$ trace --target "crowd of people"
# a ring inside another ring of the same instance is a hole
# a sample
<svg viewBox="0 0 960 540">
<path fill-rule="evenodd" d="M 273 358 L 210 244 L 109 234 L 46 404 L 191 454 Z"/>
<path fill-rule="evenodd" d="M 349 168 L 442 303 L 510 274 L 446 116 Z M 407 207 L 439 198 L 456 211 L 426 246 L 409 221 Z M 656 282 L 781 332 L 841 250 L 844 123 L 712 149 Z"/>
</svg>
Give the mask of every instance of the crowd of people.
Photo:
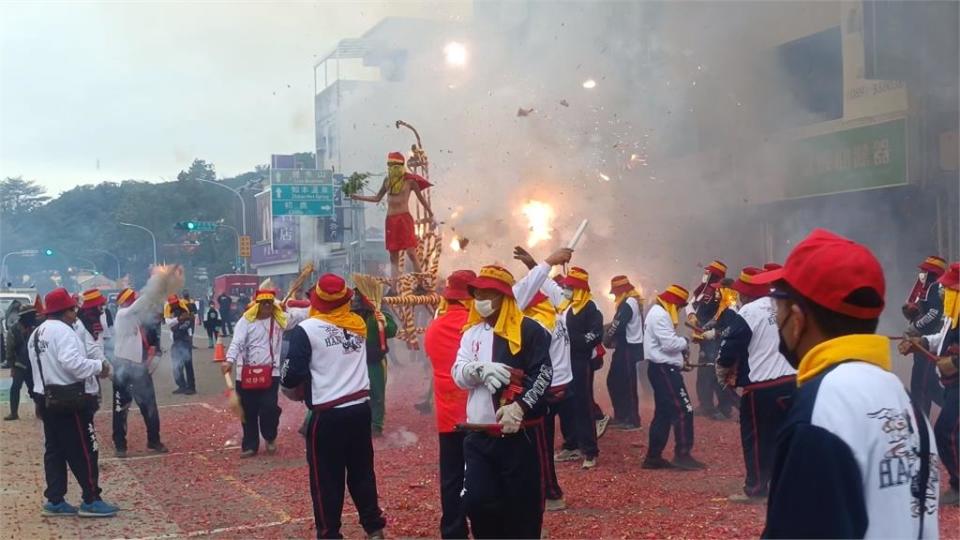
<svg viewBox="0 0 960 540">
<path fill-rule="evenodd" d="M 883 270 L 868 248 L 825 230 L 815 230 L 783 262 L 744 267 L 734 279 L 720 260 L 707 265 L 694 292 L 674 282 L 647 303 L 625 274 L 611 279 L 615 313 L 608 324 L 594 300 L 589 271 L 572 263 L 573 251 L 562 247 L 540 262 L 520 247 L 513 254 L 528 270 L 519 280 L 505 267 L 495 265 L 452 271 L 438 292 L 442 300 L 423 337 L 430 364 L 438 436 L 441 515 L 437 531 L 443 538 L 486 537 L 538 538 L 545 513 L 567 507 L 555 468 L 556 462 L 579 461 L 585 471 L 601 466 L 599 440 L 608 429 L 642 430 L 639 394 L 644 362 L 654 404 L 642 468 L 689 471 L 711 466 L 694 457 L 696 414 L 716 419 L 739 418 L 745 476 L 742 492 L 730 495 L 732 503 L 767 503 L 765 537 L 936 537 L 939 505 L 958 503 L 958 340 L 960 265 L 932 256 L 921 262 L 918 279 L 905 304 L 906 332 L 894 338 L 875 334 L 887 291 Z M 258 290 L 237 321 L 222 371 L 236 390 L 243 419 L 242 458 L 257 456 L 263 438 L 268 454 L 276 451 L 281 394 L 308 407 L 303 429 L 317 537 L 340 537 L 346 486 L 369 538 L 382 537 L 387 522 L 379 505 L 372 439 L 384 431 L 386 355 L 397 324 L 377 303 L 334 274 L 325 274 L 310 288 L 308 300 L 280 300 L 272 289 Z M 10 336 L 15 383 L 28 385 L 45 428 L 46 515 L 111 516 L 118 509 L 100 498 L 93 414 L 99 403 L 99 379 L 113 378 L 113 436 L 117 456 L 125 456 L 127 408 L 135 400 L 145 421 L 149 450 L 164 453 L 152 376 L 159 341 L 152 341 L 144 325 L 162 304 L 179 392 L 194 393 L 192 326 L 197 314 L 183 298 L 165 295 L 166 284 L 155 275 L 140 292 L 122 290 L 113 324 L 105 320 L 103 294 L 87 290 L 76 299 L 61 288 L 46 295 L 43 306 L 25 306 Z M 892 370 L 890 340 L 915 363 L 909 393 Z M 612 406 L 612 419 L 597 406 L 595 375 L 609 358 L 606 386 Z M 65 501 L 68 466 L 81 484 L 82 504 L 77 508 Z M 695 370 L 697 410 L 687 389 L 685 373 Z M 114 351 L 108 361 L 103 341 L 109 329 Z M 941 407 L 930 429 L 931 402 Z M 555 449 L 557 420 L 562 443 Z M 665 453 L 672 432 L 672 459 Z M 941 481 L 941 462 L 949 475 Z M 14 418 L 18 401 L 10 399 Z"/>
</svg>

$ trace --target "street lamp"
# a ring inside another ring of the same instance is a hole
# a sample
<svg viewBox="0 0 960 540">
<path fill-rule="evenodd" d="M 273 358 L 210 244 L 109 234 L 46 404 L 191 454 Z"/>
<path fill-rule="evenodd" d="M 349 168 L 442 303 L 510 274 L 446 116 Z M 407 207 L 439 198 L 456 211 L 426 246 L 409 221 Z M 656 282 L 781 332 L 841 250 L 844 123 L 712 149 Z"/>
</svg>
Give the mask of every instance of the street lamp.
<svg viewBox="0 0 960 540">
<path fill-rule="evenodd" d="M 9 256 L 19 255 L 20 256 L 34 256 L 38 255 L 41 251 L 34 249 L 29 250 L 22 250 L 9 252 L 3 255 L 2 259 L 0 259 L 0 270 L 2 270 L 4 275 L 4 282 L 9 276 L 6 269 L 6 261 Z"/>
<path fill-rule="evenodd" d="M 246 217 L 245 202 L 241 192 L 222 183 L 204 179 L 196 178 L 196 180 L 202 182 L 214 185 L 233 192 L 239 199 L 241 204 L 241 210 L 242 218 L 241 229 L 243 236 L 247 236 L 246 227 Z M 246 258 L 244 258 L 244 270 L 246 273 L 247 265 Z"/>
<path fill-rule="evenodd" d="M 156 237 L 152 231 L 142 226 L 130 223 L 122 222 L 118 222 L 119 225 L 131 227 L 136 228 L 142 230 L 146 232 L 151 236 L 153 244 L 153 265 L 157 267 L 157 242 Z"/>
</svg>

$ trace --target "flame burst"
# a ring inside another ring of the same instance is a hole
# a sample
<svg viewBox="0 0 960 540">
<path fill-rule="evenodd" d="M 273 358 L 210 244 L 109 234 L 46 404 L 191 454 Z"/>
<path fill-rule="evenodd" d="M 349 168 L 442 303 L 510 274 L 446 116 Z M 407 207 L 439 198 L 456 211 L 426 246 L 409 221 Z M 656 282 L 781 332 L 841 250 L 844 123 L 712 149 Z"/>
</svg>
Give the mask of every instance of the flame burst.
<svg viewBox="0 0 960 540">
<path fill-rule="evenodd" d="M 454 252 L 460 252 L 464 250 L 469 242 L 469 239 L 455 235 L 454 236 L 449 245 L 450 249 Z"/>
<path fill-rule="evenodd" d="M 529 233 L 527 239 L 527 247 L 533 247 L 542 241 L 552 239 L 552 223 L 554 216 L 554 209 L 547 203 L 540 201 L 531 200 L 522 207 L 521 211 L 527 221 Z"/>
</svg>

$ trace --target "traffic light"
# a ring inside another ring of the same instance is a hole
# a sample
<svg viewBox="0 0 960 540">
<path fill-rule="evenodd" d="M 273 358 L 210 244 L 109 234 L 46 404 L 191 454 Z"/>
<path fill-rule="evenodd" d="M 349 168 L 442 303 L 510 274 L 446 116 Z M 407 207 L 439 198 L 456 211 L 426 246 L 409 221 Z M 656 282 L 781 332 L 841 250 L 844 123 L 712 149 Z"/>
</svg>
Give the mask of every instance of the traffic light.
<svg viewBox="0 0 960 540">
<path fill-rule="evenodd" d="M 54 254 L 54 250 L 50 248 L 46 248 L 42 250 L 43 255 L 48 256 L 53 256 Z"/>
<path fill-rule="evenodd" d="M 238 253 L 240 257 L 247 258 L 251 257 L 252 246 L 251 243 L 251 237 L 247 235 L 241 235 L 239 239 Z"/>
<path fill-rule="evenodd" d="M 198 223 L 194 221 L 180 221 L 175 224 L 175 228 L 186 231 L 191 232 L 196 231 Z"/>
</svg>

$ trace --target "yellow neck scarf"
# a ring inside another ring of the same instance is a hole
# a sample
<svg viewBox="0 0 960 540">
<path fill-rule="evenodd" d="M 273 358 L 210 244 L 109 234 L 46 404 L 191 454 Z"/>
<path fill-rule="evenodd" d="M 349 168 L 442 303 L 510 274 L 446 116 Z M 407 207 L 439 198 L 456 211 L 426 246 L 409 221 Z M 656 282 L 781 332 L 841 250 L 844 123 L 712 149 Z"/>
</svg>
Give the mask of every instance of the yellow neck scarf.
<svg viewBox="0 0 960 540">
<path fill-rule="evenodd" d="M 311 307 L 309 313 L 311 317 L 324 321 L 350 332 L 354 333 L 364 338 L 367 336 L 367 327 L 363 318 L 350 310 L 350 303 L 348 302 L 328 312 L 322 313 Z"/>
<path fill-rule="evenodd" d="M 172 306 L 167 302 L 164 306 L 164 310 L 163 312 L 164 318 L 173 318 L 172 310 Z M 184 310 L 189 312 L 189 306 L 184 300 L 180 299 L 178 302 L 179 307 Z"/>
<path fill-rule="evenodd" d="M 615 301 L 615 309 L 619 308 L 621 304 L 629 298 L 632 297 L 637 299 L 638 303 L 643 304 L 643 298 L 640 294 L 636 289 L 632 289 L 628 291 L 616 296 Z"/>
<path fill-rule="evenodd" d="M 564 312 L 568 308 L 572 308 L 574 315 L 578 314 L 592 299 L 592 295 L 591 292 L 585 289 L 574 289 L 572 299 L 563 302 L 559 310 L 560 312 Z"/>
<path fill-rule="evenodd" d="M 521 326 L 524 315 L 519 308 L 514 298 L 504 296 L 496 323 L 493 328 L 494 334 L 508 341 L 511 353 L 516 355 L 521 347 Z M 477 312 L 475 306 L 471 303 L 467 324 L 463 327 L 466 330 L 484 321 L 483 317 Z"/>
<path fill-rule="evenodd" d="M 819 344 L 812 349 L 803 357 L 798 368 L 797 381 L 798 387 L 825 370 L 844 361 L 851 360 L 866 362 L 877 366 L 887 371 L 891 371 L 891 363 L 889 345 L 889 339 L 885 336 L 870 334 L 855 334 L 832 339 Z"/>
<path fill-rule="evenodd" d="M 679 310 L 677 305 L 667 302 L 666 302 L 659 298 L 657 298 L 657 303 L 666 310 L 670 317 L 672 322 L 675 327 L 679 325 Z"/>
<path fill-rule="evenodd" d="M 714 318 L 716 321 L 724 311 L 729 308 L 736 305 L 739 299 L 738 293 L 733 289 L 722 287 L 720 291 L 721 298 L 719 304 L 717 312 Z"/>
<path fill-rule="evenodd" d="M 275 302 L 274 304 L 273 317 L 281 328 L 286 328 L 287 315 L 283 310 L 279 303 Z M 253 305 L 246 310 L 243 315 L 246 320 L 253 323 L 258 317 L 260 304 L 254 301 Z"/>
<path fill-rule="evenodd" d="M 943 303 L 944 309 L 944 316 L 950 318 L 951 322 L 951 329 L 956 329 L 960 320 L 960 298 L 958 298 L 960 291 L 956 290 L 956 289 L 944 288 L 944 299 Z"/>
<path fill-rule="evenodd" d="M 539 322 L 544 326 L 552 333 L 555 328 L 557 315 L 557 311 L 548 298 L 536 304 L 529 307 L 524 311 L 524 315 L 533 319 Z"/>
</svg>

